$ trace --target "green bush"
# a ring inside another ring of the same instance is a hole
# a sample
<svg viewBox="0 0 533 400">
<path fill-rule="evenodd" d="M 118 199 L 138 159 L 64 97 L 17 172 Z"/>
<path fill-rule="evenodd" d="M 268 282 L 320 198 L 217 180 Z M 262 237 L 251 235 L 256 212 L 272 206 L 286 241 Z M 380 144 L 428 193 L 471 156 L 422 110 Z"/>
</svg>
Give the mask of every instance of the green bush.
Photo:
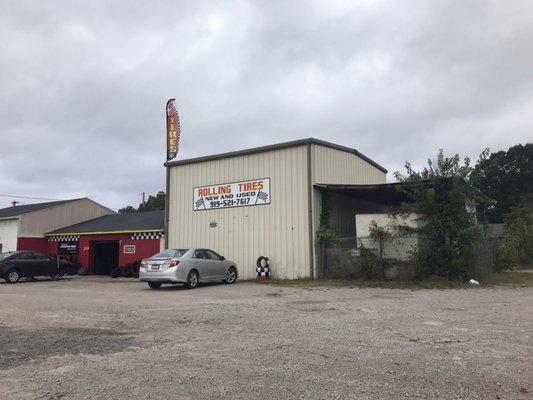
<svg viewBox="0 0 533 400">
<path fill-rule="evenodd" d="M 317 245 L 321 245 L 325 242 L 328 242 L 334 246 L 332 247 L 337 247 L 340 243 L 341 237 L 337 230 L 330 226 L 331 202 L 330 197 L 327 192 L 323 192 L 321 197 L 322 203 L 322 207 L 320 217 L 319 226 L 316 232 L 316 239 Z"/>
<path fill-rule="evenodd" d="M 371 221 L 369 228 L 369 236 L 372 241 L 378 246 L 378 251 L 377 264 L 378 268 L 377 272 L 379 277 L 383 280 L 385 277 L 386 265 L 386 261 L 384 257 L 385 246 L 392 241 L 393 237 L 392 233 L 388 227 L 382 227 L 377 224 L 376 221 Z"/>
<path fill-rule="evenodd" d="M 360 255 L 357 261 L 359 268 L 361 272 L 361 277 L 368 280 L 378 278 L 378 273 L 379 263 L 377 255 L 371 250 L 367 248 L 360 241 L 358 247 Z"/>
<path fill-rule="evenodd" d="M 340 242 L 340 236 L 338 232 L 334 228 L 327 226 L 322 225 L 317 228 L 316 236 L 317 244 L 321 245 L 324 242 L 329 242 L 333 247 L 337 247 Z"/>
<path fill-rule="evenodd" d="M 506 219 L 506 227 L 507 235 L 504 240 L 500 249 L 499 257 L 497 266 L 497 270 L 512 269 L 521 265 L 530 264 L 533 260 L 533 206 L 532 195 L 523 199 L 519 204 L 512 208 Z"/>
<path fill-rule="evenodd" d="M 472 190 L 467 180 L 471 169 L 467 158 L 462 163 L 458 155 L 448 158 L 444 156 L 442 150 L 438 154 L 436 161 L 428 160 L 428 166 L 420 172 L 414 171 L 409 163 L 406 164 L 406 175 L 396 172 L 396 178 L 404 184 L 401 189 L 411 200 L 412 204 L 408 205 L 409 209 L 423 216 L 423 222 L 415 231 L 419 239 L 419 246 L 414 252 L 415 270 L 418 278 L 424 278 L 433 275 L 454 279 L 468 280 L 474 275 L 474 265 L 472 251 L 473 245 L 478 235 L 476 216 L 468 211 L 466 205 L 471 200 Z"/>
</svg>

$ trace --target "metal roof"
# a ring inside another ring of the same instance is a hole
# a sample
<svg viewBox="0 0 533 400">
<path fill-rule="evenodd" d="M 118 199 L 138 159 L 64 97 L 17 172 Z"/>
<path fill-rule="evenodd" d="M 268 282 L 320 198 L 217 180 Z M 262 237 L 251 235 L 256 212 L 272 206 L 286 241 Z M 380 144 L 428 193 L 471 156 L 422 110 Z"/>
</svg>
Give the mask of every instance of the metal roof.
<svg viewBox="0 0 533 400">
<path fill-rule="evenodd" d="M 314 187 L 320 190 L 326 190 L 335 193 L 354 198 L 357 198 L 376 203 L 389 205 L 390 206 L 398 206 L 404 203 L 408 203 L 412 201 L 407 194 L 398 189 L 404 185 L 403 183 L 396 182 L 392 183 L 370 184 L 315 184 Z"/>
<path fill-rule="evenodd" d="M 318 139 L 310 138 L 291 141 L 270 145 L 252 148 L 229 152 L 193 158 L 181 160 L 170 161 L 164 164 L 170 166 L 176 166 L 203 162 L 217 160 L 225 158 L 247 155 L 260 153 L 312 144 L 337 150 L 353 154 L 361 158 L 375 167 L 386 173 L 388 172 L 385 168 L 358 151 L 358 150 Z"/>
<path fill-rule="evenodd" d="M 137 232 L 148 231 L 162 231 L 164 228 L 164 210 L 152 211 L 123 214 L 115 214 L 107 215 L 56 230 L 45 234 L 48 236 L 54 235 L 77 234 L 115 233 Z"/>
<path fill-rule="evenodd" d="M 374 201 L 384 201 L 391 204 L 400 204 L 403 202 L 413 202 L 407 192 L 400 190 L 403 188 L 409 188 L 409 182 L 392 182 L 390 183 L 368 184 L 328 184 L 318 183 L 313 185 L 318 189 L 329 191 Z M 472 185 L 468 185 L 468 194 L 479 201 L 486 202 L 494 201 L 478 189 Z M 430 186 L 434 185 L 435 181 L 428 179 L 421 180 L 425 185 Z M 441 181 L 451 181 L 451 178 L 440 178 Z"/>
<path fill-rule="evenodd" d="M 17 216 L 46 209 L 58 206 L 64 204 L 76 201 L 81 199 L 73 199 L 69 200 L 64 200 L 49 202 L 24 205 L 7 207 L 7 208 L 0 209 L 0 218 L 4 218 L 17 217 Z"/>
</svg>

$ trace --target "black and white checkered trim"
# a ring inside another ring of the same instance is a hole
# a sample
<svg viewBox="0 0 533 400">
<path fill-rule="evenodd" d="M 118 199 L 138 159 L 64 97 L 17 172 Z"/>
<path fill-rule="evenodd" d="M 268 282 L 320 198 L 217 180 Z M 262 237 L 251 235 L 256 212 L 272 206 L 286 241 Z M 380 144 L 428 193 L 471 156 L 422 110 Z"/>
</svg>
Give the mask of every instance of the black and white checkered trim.
<svg viewBox="0 0 533 400">
<path fill-rule="evenodd" d="M 164 235 L 163 231 L 156 231 L 152 232 L 137 232 L 132 234 L 132 239 L 135 240 L 157 239 L 161 239 Z"/>
<path fill-rule="evenodd" d="M 79 235 L 63 235 L 59 236 L 52 236 L 47 239 L 50 241 L 64 242 L 79 241 Z"/>
</svg>

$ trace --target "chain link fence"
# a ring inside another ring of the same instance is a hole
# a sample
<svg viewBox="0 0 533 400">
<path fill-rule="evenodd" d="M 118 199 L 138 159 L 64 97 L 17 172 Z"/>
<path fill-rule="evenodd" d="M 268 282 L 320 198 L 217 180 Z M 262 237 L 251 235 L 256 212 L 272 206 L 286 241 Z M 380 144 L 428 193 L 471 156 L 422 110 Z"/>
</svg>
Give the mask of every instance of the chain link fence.
<svg viewBox="0 0 533 400">
<path fill-rule="evenodd" d="M 320 270 L 320 276 L 324 278 L 341 279 L 357 279 L 364 278 L 366 272 L 362 270 L 360 244 L 364 245 L 367 250 L 377 256 L 379 251 L 377 245 L 373 243 L 371 238 L 342 237 L 336 244 L 324 240 L 319 250 Z M 414 264 L 411 258 L 411 252 L 416 246 L 418 239 L 412 236 L 394 237 L 390 243 L 385 243 L 383 257 L 386 262 L 385 277 L 389 279 L 411 279 L 414 274 Z M 484 237 L 477 239 L 474 243 L 472 251 L 476 271 L 493 271 L 498 261 L 498 255 L 502 242 L 502 238 Z"/>
</svg>

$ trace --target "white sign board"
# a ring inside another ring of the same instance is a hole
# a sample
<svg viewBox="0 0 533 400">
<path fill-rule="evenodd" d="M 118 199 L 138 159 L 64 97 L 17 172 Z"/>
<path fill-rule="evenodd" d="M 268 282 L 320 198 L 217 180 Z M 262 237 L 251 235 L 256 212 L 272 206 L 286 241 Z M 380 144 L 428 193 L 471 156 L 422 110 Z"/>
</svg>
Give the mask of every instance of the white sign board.
<svg viewBox="0 0 533 400">
<path fill-rule="evenodd" d="M 124 246 L 123 250 L 124 254 L 134 254 L 136 251 L 136 246 L 134 245 L 124 245 Z"/>
<path fill-rule="evenodd" d="M 253 180 L 199 187 L 193 188 L 193 210 L 195 211 L 236 207 L 241 207 L 270 204 L 270 178 L 262 178 Z"/>
</svg>

